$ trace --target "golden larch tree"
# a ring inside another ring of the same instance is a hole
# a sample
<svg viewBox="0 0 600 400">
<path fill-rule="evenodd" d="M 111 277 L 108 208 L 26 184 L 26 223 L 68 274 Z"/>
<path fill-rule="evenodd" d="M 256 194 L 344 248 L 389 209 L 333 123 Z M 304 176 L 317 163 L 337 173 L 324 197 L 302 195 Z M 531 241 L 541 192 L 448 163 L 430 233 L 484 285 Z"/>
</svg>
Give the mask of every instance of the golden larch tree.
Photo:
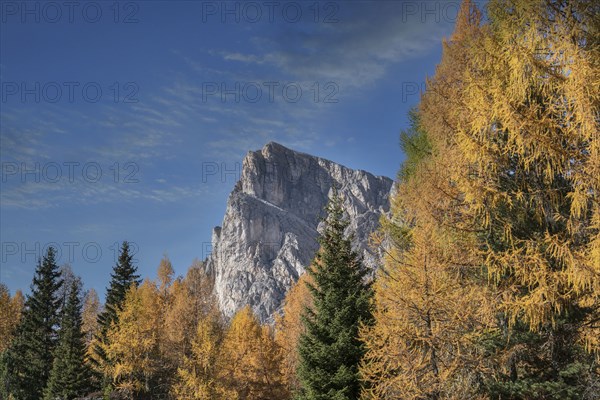
<svg viewBox="0 0 600 400">
<path fill-rule="evenodd" d="M 411 114 L 412 128 L 401 136 L 403 149 L 407 157 L 400 171 L 397 191 L 392 201 L 392 216 L 382 221 L 382 232 L 378 235 L 385 250 L 383 266 L 379 271 L 375 285 L 375 325 L 361 332 L 368 350 L 360 368 L 364 382 L 362 399 L 471 399 L 484 398 L 480 377 L 487 369 L 484 353 L 479 344 L 481 333 L 494 329 L 493 311 L 494 303 L 492 295 L 486 287 L 486 274 L 478 247 L 478 236 L 481 232 L 476 215 L 456 183 L 468 178 L 469 170 L 452 133 L 468 117 L 463 110 L 461 98 L 465 88 L 462 76 L 469 61 L 466 52 L 471 41 L 480 34 L 480 13 L 470 1 L 464 1 L 458 16 L 454 34 L 444 44 L 443 57 L 434 77 L 427 81 L 427 92 L 423 97 L 419 110 Z"/>
<path fill-rule="evenodd" d="M 485 233 L 480 235 L 482 256 L 499 300 L 497 315 L 506 327 L 504 336 L 497 344 L 497 360 L 506 365 L 506 370 L 494 377 L 498 382 L 492 385 L 492 394 L 544 398 L 579 398 L 598 395 L 589 393 L 590 380 L 597 380 L 598 366 L 582 349 L 597 353 L 600 348 L 600 277 L 598 197 L 600 188 L 599 144 L 600 57 L 598 48 L 599 5 L 588 1 L 532 0 L 492 0 L 488 5 L 489 24 L 471 43 L 468 53 L 469 63 L 461 81 L 467 87 L 462 96 L 467 117 L 455 129 L 456 144 L 470 171 L 467 179 L 456 179 L 457 185 L 476 214 Z"/>
<path fill-rule="evenodd" d="M 289 289 L 283 302 L 282 313 L 277 315 L 275 319 L 275 340 L 281 351 L 281 359 L 280 368 L 283 379 L 288 391 L 292 393 L 298 390 L 300 384 L 297 375 L 297 369 L 299 364 L 298 345 L 299 339 L 301 335 L 305 330 L 301 317 L 305 307 L 310 307 L 311 303 L 311 296 L 307 284 L 313 282 L 309 274 L 303 274 L 293 286 Z"/>
<path fill-rule="evenodd" d="M 98 315 L 101 310 L 101 304 L 97 292 L 92 288 L 85 293 L 83 304 L 82 319 L 83 324 L 82 329 L 85 334 L 86 343 L 88 347 L 97 333 L 99 328 L 98 319 Z"/>
<path fill-rule="evenodd" d="M 0 354 L 9 347 L 20 319 L 20 317 L 24 304 L 24 298 L 22 293 L 19 289 L 12 298 L 7 286 L 1 283 L 0 284 Z"/>
<path fill-rule="evenodd" d="M 122 308 L 118 313 L 118 323 L 111 325 L 107 336 L 109 340 L 105 350 L 110 362 L 104 366 L 109 370 L 104 373 L 112 378 L 113 385 L 118 392 L 126 396 L 131 396 L 143 393 L 149 393 L 155 382 L 154 381 L 161 368 L 159 349 L 159 296 L 157 287 L 150 280 L 146 280 L 138 287 L 133 285 L 128 291 Z"/>
<path fill-rule="evenodd" d="M 224 333 L 223 325 L 219 314 L 216 310 L 201 318 L 197 326 L 196 332 L 191 342 L 191 353 L 183 357 L 182 365 L 178 369 L 172 392 L 177 398 L 204 400 L 238 400 L 238 394 L 232 389 L 228 389 L 219 375 L 218 362 L 220 354 L 220 348 Z"/>
<path fill-rule="evenodd" d="M 288 397 L 279 368 L 281 354 L 273 337 L 272 328 L 261 325 L 249 306 L 246 306 L 236 313 L 231 321 L 223 340 L 219 360 L 219 374 L 226 388 L 236 391 L 239 400 L 273 400 L 284 399 Z"/>
</svg>

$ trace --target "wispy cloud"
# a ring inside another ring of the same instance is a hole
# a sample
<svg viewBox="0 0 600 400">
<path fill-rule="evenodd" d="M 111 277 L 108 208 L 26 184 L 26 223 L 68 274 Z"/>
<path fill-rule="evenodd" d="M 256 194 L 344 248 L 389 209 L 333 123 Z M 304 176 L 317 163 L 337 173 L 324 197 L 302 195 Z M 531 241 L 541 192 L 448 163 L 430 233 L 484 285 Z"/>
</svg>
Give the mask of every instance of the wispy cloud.
<svg viewBox="0 0 600 400">
<path fill-rule="evenodd" d="M 236 52 L 232 53 L 222 53 L 223 58 L 228 61 L 237 61 L 249 63 L 254 63 L 261 64 L 265 62 L 266 60 L 265 59 L 255 55 L 249 55 Z"/>
<path fill-rule="evenodd" d="M 339 23 L 317 24 L 311 29 L 302 24 L 289 24 L 281 25 L 279 35 L 255 36 L 252 41 L 254 48 L 246 53 L 235 51 L 220 53 L 224 60 L 271 66 L 298 79 L 312 80 L 325 79 L 336 81 L 345 87 L 356 88 L 371 84 L 384 76 L 394 64 L 408 61 L 425 53 L 438 44 L 441 38 L 449 33 L 452 27 L 452 20 L 431 15 L 427 18 L 423 18 L 424 13 L 420 12 L 409 15 L 403 2 L 382 1 L 377 3 L 369 2 L 346 2 L 341 8 L 344 13 L 339 19 Z M 445 10 L 440 8 L 439 14 Z"/>
<path fill-rule="evenodd" d="M 266 142 L 274 140 L 302 151 L 309 151 L 319 144 L 331 146 L 353 139 L 323 131 L 323 122 L 335 114 L 335 105 L 313 100 L 312 85 L 317 81 L 321 86 L 330 81 L 338 84 L 341 97 L 356 94 L 358 90 L 375 84 L 388 76 L 395 66 L 410 61 L 439 45 L 439 39 L 450 32 L 451 23 L 403 15 L 402 2 L 376 2 L 341 2 L 339 23 L 283 24 L 250 31 L 242 47 L 208 49 L 199 55 L 172 50 L 178 69 L 151 87 L 146 87 L 141 102 L 130 104 L 99 103 L 93 112 L 86 112 L 76 105 L 12 106 L 3 108 L 0 114 L 1 123 L 2 160 L 24 162 L 92 160 L 108 166 L 115 162 L 135 161 L 143 165 L 151 176 L 144 184 L 131 186 L 102 182 L 91 184 L 52 183 L 46 182 L 3 185 L 1 200 L 3 206 L 29 208 L 51 207 L 64 202 L 79 204 L 107 203 L 134 199 L 155 202 L 169 202 L 200 195 L 200 188 L 160 176 L 161 163 L 176 162 L 183 156 L 231 162 L 240 160 L 248 150 L 262 147 Z M 206 83 L 225 83 L 230 90 L 237 83 L 262 83 L 267 81 L 280 83 L 274 102 L 265 101 L 268 89 L 264 87 L 260 105 L 244 99 L 240 101 L 215 95 L 207 99 L 204 92 Z M 291 102 L 281 97 L 281 86 L 288 81 L 298 82 L 305 91 L 300 102 Z"/>
<path fill-rule="evenodd" d="M 200 186 L 188 186 L 168 185 L 163 188 L 158 188 L 148 184 L 127 184 L 102 181 L 96 182 L 83 182 L 79 181 L 71 182 L 64 179 L 57 182 L 42 181 L 38 182 L 31 181 L 16 185 L 4 185 L 0 198 L 3 207 L 11 207 L 25 209 L 34 209 L 82 205 L 104 204 L 130 202 L 147 200 L 152 202 L 161 203 L 177 202 L 199 197 L 204 194 L 206 189 Z"/>
</svg>

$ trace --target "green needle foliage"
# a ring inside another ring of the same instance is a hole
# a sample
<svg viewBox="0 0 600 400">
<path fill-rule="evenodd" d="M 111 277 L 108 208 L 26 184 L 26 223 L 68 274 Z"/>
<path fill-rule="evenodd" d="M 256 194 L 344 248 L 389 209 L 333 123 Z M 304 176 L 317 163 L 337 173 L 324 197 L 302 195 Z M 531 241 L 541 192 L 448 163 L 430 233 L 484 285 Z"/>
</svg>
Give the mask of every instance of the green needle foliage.
<svg viewBox="0 0 600 400">
<path fill-rule="evenodd" d="M 303 320 L 306 330 L 300 337 L 299 346 L 300 362 L 298 372 L 301 387 L 297 399 L 307 400 L 358 399 L 360 392 L 360 385 L 358 367 L 365 350 L 359 339 L 359 329 L 362 324 L 370 324 L 372 320 L 371 309 L 372 289 L 366 280 L 367 272 L 356 252 L 352 250 L 351 238 L 345 237 L 345 230 L 349 223 L 343 218 L 343 211 L 340 198 L 335 195 L 326 209 L 328 213 L 325 230 L 318 240 L 321 246 L 309 271 L 314 283 L 308 285 L 312 297 L 313 307 L 304 311 Z"/>
<path fill-rule="evenodd" d="M 90 359 L 96 373 L 100 375 L 99 371 L 105 369 L 103 368 L 109 361 L 104 349 L 107 339 L 107 334 L 112 324 L 118 324 L 118 313 L 121 309 L 127 293 L 131 286 L 140 284 L 140 276 L 136 274 L 138 268 L 132 263 L 133 256 L 130 252 L 130 247 L 128 242 L 124 241 L 121 248 L 119 258 L 117 263 L 114 267 L 109 288 L 107 290 L 105 307 L 103 312 L 98 315 L 98 320 L 99 331 L 97 336 L 91 345 L 93 353 Z M 107 386 L 109 381 L 108 377 L 104 377 L 103 382 L 103 386 Z M 96 375 L 97 380 L 101 378 Z"/>
<path fill-rule="evenodd" d="M 22 400 L 39 400 L 47 383 L 53 362 L 53 355 L 57 340 L 57 332 L 58 318 L 61 301 L 57 294 L 62 285 L 59 269 L 55 260 L 55 251 L 51 246 L 42 260 L 38 263 L 31 288 L 31 294 L 27 298 L 21 321 L 18 327 L 16 336 L 5 357 L 8 380 L 5 384 L 9 393 L 16 398 Z"/>
<path fill-rule="evenodd" d="M 50 400 L 58 398 L 63 399 L 70 399 L 85 396 L 90 390 L 91 371 L 85 361 L 86 351 L 86 346 L 82 329 L 82 308 L 80 296 L 80 285 L 77 281 L 73 281 L 70 288 L 68 300 L 62 312 L 58 343 L 54 355 L 54 361 L 44 398 Z"/>
</svg>

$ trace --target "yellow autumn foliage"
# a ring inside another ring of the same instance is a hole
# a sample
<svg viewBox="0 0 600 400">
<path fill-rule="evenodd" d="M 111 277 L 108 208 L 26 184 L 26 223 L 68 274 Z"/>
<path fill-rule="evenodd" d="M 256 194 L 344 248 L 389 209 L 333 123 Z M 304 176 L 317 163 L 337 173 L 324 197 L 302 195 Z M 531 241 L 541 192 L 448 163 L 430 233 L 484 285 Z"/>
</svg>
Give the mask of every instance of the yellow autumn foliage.
<svg viewBox="0 0 600 400">
<path fill-rule="evenodd" d="M 311 297 L 307 284 L 313 282 L 309 274 L 303 274 L 293 286 L 289 289 L 283 302 L 282 313 L 276 316 L 275 321 L 275 340 L 281 351 L 281 357 L 280 370 L 282 374 L 284 382 L 289 392 L 293 392 L 299 389 L 299 382 L 296 374 L 299 362 L 298 345 L 300 336 L 305 330 L 301 317 L 305 307 L 310 307 Z"/>
<path fill-rule="evenodd" d="M 104 348 L 108 357 L 112 362 L 105 365 L 108 374 L 112 379 L 114 388 L 123 395 L 130 396 L 136 393 L 149 393 L 151 389 L 151 383 L 154 377 L 162 368 L 159 355 L 159 295 L 156 286 L 150 281 L 146 280 L 139 287 L 133 286 L 129 289 L 122 308 L 118 313 L 118 324 L 113 324 L 107 334 L 108 341 Z"/>
<path fill-rule="evenodd" d="M 599 222 L 600 164 L 599 108 L 600 98 L 600 55 L 597 42 L 598 28 L 597 7 L 586 1 L 573 1 L 568 4 L 547 0 L 496 0 L 489 3 L 489 14 L 494 21 L 468 50 L 469 67 L 465 69 L 464 82 L 467 88 L 462 96 L 469 118 L 456 129 L 458 149 L 472 172 L 468 179 L 459 183 L 460 190 L 482 220 L 482 227 L 490 231 L 482 251 L 491 276 L 502 290 L 502 310 L 508 314 L 512 323 L 521 318 L 534 330 L 556 322 L 556 316 L 577 313 L 576 309 L 592 310 L 579 328 L 578 339 L 591 350 L 600 350 L 600 330 L 596 322 L 600 303 L 600 229 Z M 498 247 L 499 239 L 506 244 Z"/>
</svg>

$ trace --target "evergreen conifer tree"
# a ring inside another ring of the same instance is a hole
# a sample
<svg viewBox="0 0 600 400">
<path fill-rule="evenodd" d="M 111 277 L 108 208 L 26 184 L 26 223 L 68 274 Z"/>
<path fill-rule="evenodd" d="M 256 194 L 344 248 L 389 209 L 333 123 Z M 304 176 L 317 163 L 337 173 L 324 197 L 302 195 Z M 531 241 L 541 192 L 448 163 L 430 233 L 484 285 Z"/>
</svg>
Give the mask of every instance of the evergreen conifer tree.
<svg viewBox="0 0 600 400">
<path fill-rule="evenodd" d="M 98 322 L 100 326 L 101 336 L 104 336 L 109 328 L 111 323 L 117 321 L 117 314 L 125 298 L 127 292 L 132 284 L 140 285 L 140 276 L 136 274 L 137 270 L 132 261 L 133 255 L 130 254 L 130 249 L 128 241 L 123 241 L 118 261 L 113 270 L 110 286 L 107 290 L 106 301 L 104 311 L 98 317 Z"/>
<path fill-rule="evenodd" d="M 137 275 L 137 268 L 133 264 L 133 256 L 130 252 L 129 242 L 125 241 L 122 244 L 117 264 L 114 267 L 109 288 L 107 289 L 106 300 L 103 312 L 98 315 L 98 334 L 91 344 L 92 354 L 90 361 L 94 369 L 95 380 L 102 379 L 99 372 L 109 361 L 105 350 L 107 343 L 107 334 L 112 323 L 117 323 L 118 319 L 117 315 L 121 308 L 127 293 L 132 285 L 139 285 L 141 281 L 139 275 Z M 108 385 L 110 380 L 108 377 L 104 377 L 104 388 Z"/>
<path fill-rule="evenodd" d="M 20 323 L 18 327 L 15 339 L 5 355 L 7 374 L 6 388 L 8 393 L 18 399 L 27 400 L 39 400 L 46 385 L 53 362 L 53 353 L 56 345 L 57 337 L 58 314 L 61 302 L 57 294 L 62 285 L 59 269 L 56 263 L 54 248 L 50 247 L 44 257 L 38 263 L 31 288 L 31 293 L 27 298 Z"/>
<path fill-rule="evenodd" d="M 309 285 L 313 306 L 304 310 L 303 319 L 306 330 L 300 337 L 299 350 L 300 361 L 298 372 L 301 388 L 296 398 L 306 400 L 359 399 L 360 385 L 358 367 L 365 348 L 359 339 L 359 327 L 363 324 L 370 324 L 372 320 L 371 306 L 372 290 L 370 284 L 366 282 L 367 271 L 357 253 L 352 250 L 351 238 L 345 237 L 345 230 L 349 223 L 343 218 L 343 210 L 340 197 L 335 193 L 331 201 L 326 208 L 328 215 L 325 220 L 326 225 L 323 234 L 318 238 L 321 247 L 316 256 L 312 266 L 308 271 L 314 283 Z"/>
<path fill-rule="evenodd" d="M 76 280 L 71 283 L 66 304 L 62 312 L 58 343 L 54 355 L 54 360 L 45 394 L 46 399 L 64 398 L 69 399 L 84 396 L 90 389 L 90 381 L 91 375 L 89 367 L 85 360 L 86 348 L 82 326 L 82 308 L 80 296 L 80 286 Z"/>
</svg>

